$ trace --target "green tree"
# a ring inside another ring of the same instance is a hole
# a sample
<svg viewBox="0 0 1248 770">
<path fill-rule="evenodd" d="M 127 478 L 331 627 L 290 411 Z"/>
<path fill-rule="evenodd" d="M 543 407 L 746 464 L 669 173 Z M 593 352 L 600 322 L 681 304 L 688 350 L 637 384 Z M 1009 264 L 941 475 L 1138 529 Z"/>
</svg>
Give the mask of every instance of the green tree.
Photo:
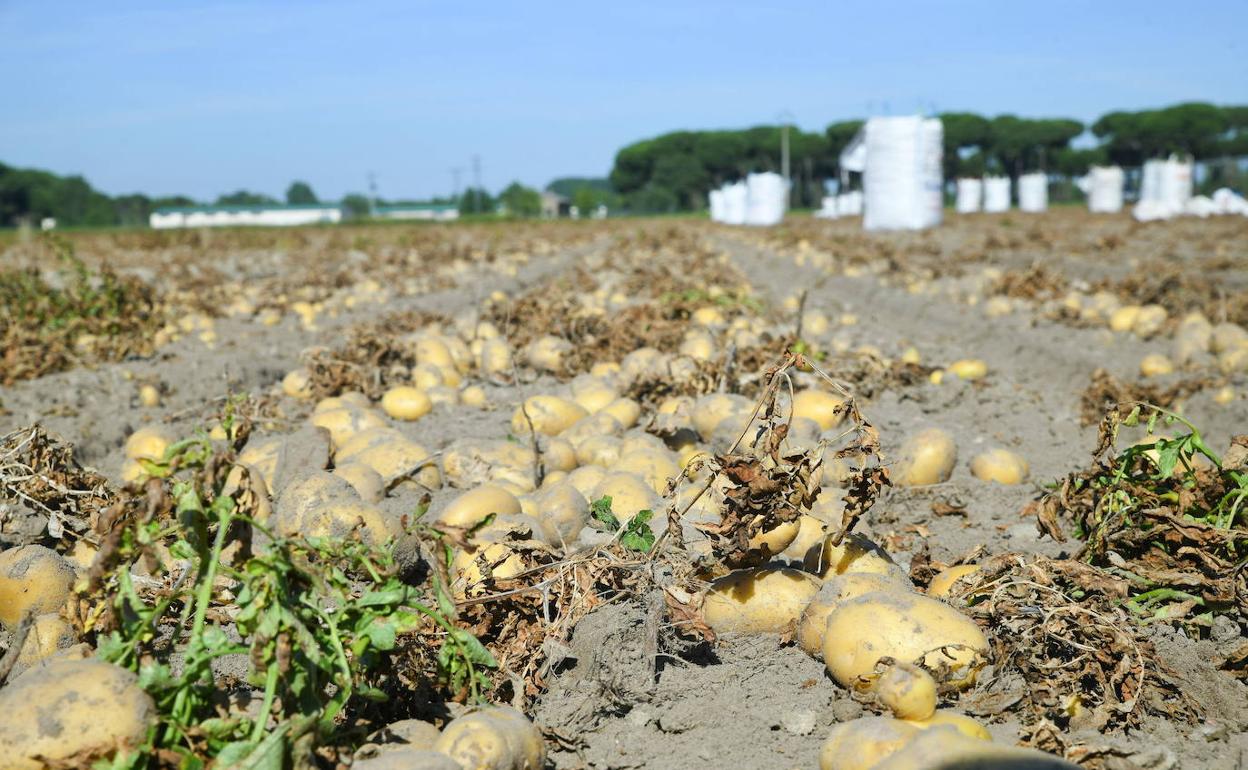
<svg viewBox="0 0 1248 770">
<path fill-rule="evenodd" d="M 286 192 L 286 203 L 294 205 L 306 205 L 319 203 L 318 199 L 310 185 L 302 181 L 295 181 L 291 183 Z"/>
<path fill-rule="evenodd" d="M 250 206 L 271 205 L 278 204 L 277 200 L 269 196 L 240 189 L 232 193 L 222 195 L 217 198 L 216 205 L 225 206 Z"/>
<path fill-rule="evenodd" d="M 510 215 L 520 217 L 534 217 L 541 214 L 541 196 L 538 191 L 523 185 L 517 181 L 513 181 L 510 185 L 501 192 L 498 199 Z"/>
<path fill-rule="evenodd" d="M 461 215 L 481 214 L 492 213 L 495 209 L 495 202 L 488 192 L 482 188 L 469 187 L 463 192 L 458 202 L 459 211 Z"/>
<path fill-rule="evenodd" d="M 368 197 L 360 193 L 349 193 L 342 199 L 342 206 L 345 211 L 348 218 L 355 219 L 364 219 L 370 216 L 371 212 L 371 203 Z"/>
</svg>

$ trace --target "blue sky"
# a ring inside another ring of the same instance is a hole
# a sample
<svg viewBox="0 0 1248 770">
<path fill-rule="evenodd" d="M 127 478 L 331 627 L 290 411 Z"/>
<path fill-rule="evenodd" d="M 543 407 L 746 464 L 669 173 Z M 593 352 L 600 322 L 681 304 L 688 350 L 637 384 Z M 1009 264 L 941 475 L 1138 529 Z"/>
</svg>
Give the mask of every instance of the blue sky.
<svg viewBox="0 0 1248 770">
<path fill-rule="evenodd" d="M 1109 109 L 1157 106 L 1182 100 L 1248 103 L 1248 2 L 1012 2 L 1008 0 L 881 2 L 542 2 L 184 2 L 65 2 L 0 0 L 0 71 L 6 75 L 0 102 L 0 162 L 82 174 L 105 192 L 185 193 L 204 200 L 240 187 L 280 196 L 291 179 L 305 178 L 324 199 L 365 188 L 366 172 L 375 170 L 382 197 L 409 198 L 449 193 L 452 167 L 463 167 L 467 182 L 472 154 L 480 154 L 485 185 L 494 191 L 515 178 L 537 187 L 560 175 L 604 175 L 621 145 L 676 128 L 740 127 L 772 122 L 786 109 L 804 129 L 820 129 L 835 120 L 874 114 L 954 109 L 1090 119 Z"/>
</svg>

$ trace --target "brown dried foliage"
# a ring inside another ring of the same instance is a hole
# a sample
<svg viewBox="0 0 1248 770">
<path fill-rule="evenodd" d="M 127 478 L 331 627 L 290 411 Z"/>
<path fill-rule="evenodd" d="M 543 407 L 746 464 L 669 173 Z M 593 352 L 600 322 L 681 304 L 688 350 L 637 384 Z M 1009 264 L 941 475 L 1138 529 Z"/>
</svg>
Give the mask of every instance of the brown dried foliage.
<svg viewBox="0 0 1248 770">
<path fill-rule="evenodd" d="M 1142 402 L 1153 404 L 1165 408 L 1172 408 L 1176 402 L 1204 389 L 1218 386 L 1220 381 L 1209 377 L 1185 379 L 1166 387 L 1160 385 L 1138 382 L 1124 382 L 1103 369 L 1098 368 L 1093 372 L 1089 386 L 1082 393 L 1080 403 L 1081 422 L 1084 426 L 1098 424 L 1108 411 L 1117 409 L 1120 404 L 1127 405 L 1126 410 L 1119 413 L 1124 418 L 1130 410 L 1130 404 Z"/>
<path fill-rule="evenodd" d="M 304 362 L 313 396 L 318 399 L 354 390 L 362 392 L 374 399 L 378 398 L 390 387 L 408 383 L 409 369 L 417 364 L 414 341 L 409 336 L 430 324 L 447 322 L 443 316 L 417 311 L 406 311 L 388 315 L 379 320 L 356 325 L 350 329 L 346 342 L 334 350 L 314 349 L 305 353 Z"/>
<path fill-rule="evenodd" d="M 48 434 L 42 427 L 36 425 L 14 431 L 0 439 L 0 545 L 13 546 L 42 541 L 46 538 L 68 549 L 76 539 L 91 531 L 99 511 L 115 502 L 116 496 L 104 477 L 92 470 L 81 467 L 74 459 L 72 446 Z"/>
<path fill-rule="evenodd" d="M 1202 710 L 1165 666 L 1143 631 L 1120 605 L 1128 593 L 1128 582 L 1082 562 L 1016 554 L 1004 554 L 981 562 L 981 570 L 963 595 L 972 616 L 991 637 L 995 666 L 963 700 L 970 713 L 986 716 L 1017 712 L 1026 727 L 1050 722 L 1066 730 L 1120 731 L 1138 726 L 1146 714 L 1191 724 L 1203 718 Z"/>
</svg>

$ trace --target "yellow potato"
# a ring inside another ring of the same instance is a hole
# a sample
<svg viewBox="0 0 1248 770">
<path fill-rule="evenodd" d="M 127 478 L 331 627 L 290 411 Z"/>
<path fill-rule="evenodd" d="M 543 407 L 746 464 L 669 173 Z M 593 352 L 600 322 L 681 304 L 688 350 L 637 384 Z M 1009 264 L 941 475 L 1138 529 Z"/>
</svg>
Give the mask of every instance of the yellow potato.
<svg viewBox="0 0 1248 770">
<path fill-rule="evenodd" d="M 947 367 L 948 371 L 963 380 L 977 380 L 986 376 L 988 369 L 986 363 L 979 359 L 963 359 L 954 362 Z"/>
<path fill-rule="evenodd" d="M 642 379 L 654 377 L 663 377 L 666 373 L 667 356 L 652 347 L 644 347 L 633 351 L 625 356 L 620 363 L 620 376 L 625 383 L 632 383 Z"/>
<path fill-rule="evenodd" d="M 640 404 L 632 399 L 620 397 L 613 400 L 601 409 L 600 413 L 612 416 L 626 429 L 635 426 L 640 418 L 641 410 Z"/>
<path fill-rule="evenodd" d="M 931 674 L 919 667 L 904 661 L 896 661 L 888 665 L 872 685 L 873 690 L 882 705 L 891 710 L 896 718 L 908 720 L 928 720 L 935 714 L 937 701 L 937 685 Z"/>
<path fill-rule="evenodd" d="M 690 319 L 692 322 L 701 326 L 716 328 L 723 326 L 726 322 L 724 317 L 718 308 L 711 306 L 706 306 L 697 309 L 691 314 Z"/>
<path fill-rule="evenodd" d="M 1009 768 L 1016 770 L 1077 770 L 1078 766 L 1042 751 L 995 744 L 981 739 L 971 738 L 951 726 L 938 726 L 928 730 L 922 730 L 881 761 L 871 766 L 873 770 L 994 770 Z"/>
<path fill-rule="evenodd" d="M 903 351 L 900 356 L 900 359 L 903 363 L 917 365 L 921 363 L 921 355 L 917 348 L 913 346 L 910 346 Z"/>
<path fill-rule="evenodd" d="M 903 444 L 898 454 L 898 460 L 890 472 L 893 483 L 900 486 L 923 486 L 941 483 L 948 480 L 956 463 L 957 447 L 952 437 L 946 432 L 937 428 L 929 428 L 914 435 Z"/>
<path fill-rule="evenodd" d="M 485 579 L 486 573 L 482 570 L 482 566 L 488 567 L 488 575 L 500 580 L 511 579 L 522 573 L 526 568 L 523 558 L 504 543 L 491 543 L 478 548 L 469 548 L 457 552 L 452 563 L 452 570 L 455 576 L 453 589 L 460 595 L 471 595 L 475 587 Z"/>
<path fill-rule="evenodd" d="M 566 440 L 575 447 L 579 447 L 581 443 L 593 437 L 605 435 L 617 436 L 623 431 L 623 427 L 618 419 L 604 412 L 600 412 L 581 419 L 561 433 L 560 437 Z"/>
<path fill-rule="evenodd" d="M 570 386 L 573 400 L 588 413 L 597 412 L 619 397 L 618 391 L 602 378 L 582 375 L 573 380 Z"/>
<path fill-rule="evenodd" d="M 543 461 L 548 474 L 553 471 L 562 471 L 567 472 L 576 468 L 578 464 L 576 449 L 567 441 L 561 438 L 551 438 L 540 442 Z"/>
<path fill-rule="evenodd" d="M 340 446 L 356 434 L 374 428 L 389 427 L 384 417 L 369 409 L 362 409 L 350 404 L 342 407 L 314 413 L 309 419 L 311 424 L 328 430 L 334 446 Z"/>
<path fill-rule="evenodd" d="M 703 329 L 691 328 L 684 336 L 678 350 L 679 354 L 700 361 L 708 361 L 714 356 L 716 348 L 714 337 Z"/>
<path fill-rule="evenodd" d="M 1167 375 L 1173 373 L 1175 369 L 1174 365 L 1169 358 L 1162 354 L 1158 353 L 1152 353 L 1144 356 L 1140 363 L 1140 372 L 1143 376 L 1148 377 Z"/>
<path fill-rule="evenodd" d="M 328 472 L 317 471 L 295 478 L 282 490 L 267 524 L 280 535 L 310 537 L 346 537 L 356 530 L 367 543 L 378 545 L 404 534 L 399 522 L 375 506 L 364 502 L 345 479 Z"/>
<path fill-rule="evenodd" d="M 1141 307 L 1132 324 L 1131 331 L 1138 336 L 1144 338 L 1152 337 L 1160 331 L 1168 319 L 1168 312 L 1162 305 L 1150 304 Z"/>
<path fill-rule="evenodd" d="M 620 365 L 615 362 L 608 362 L 597 362 L 591 368 L 589 373 L 593 376 L 598 377 L 612 377 L 620 372 Z"/>
<path fill-rule="evenodd" d="M 442 386 L 446 384 L 443 374 L 443 370 L 437 366 L 432 364 L 417 364 L 411 371 L 411 381 L 413 386 L 422 391 L 427 391 L 431 388 Z"/>
<path fill-rule="evenodd" d="M 433 748 L 458 762 L 464 770 L 541 770 L 545 763 L 545 750 L 541 732 L 517 710 L 503 706 L 489 706 L 452 720 L 445 728 Z"/>
<path fill-rule="evenodd" d="M 482 485 L 457 497 L 438 515 L 437 520 L 444 524 L 467 528 L 475 527 L 490 514 L 513 514 L 521 512 L 521 506 L 515 495 L 497 486 L 489 485 Z"/>
<path fill-rule="evenodd" d="M 602 481 L 606 475 L 606 470 L 600 466 L 582 466 L 568 473 L 567 481 L 571 484 L 588 499 L 593 494 L 596 488 Z"/>
<path fill-rule="evenodd" d="M 267 487 L 273 488 L 279 456 L 284 440 L 279 436 L 260 438 L 253 436 L 238 456 L 238 462 L 255 470 L 263 479 Z"/>
<path fill-rule="evenodd" d="M 619 462 L 622 445 L 622 441 L 618 436 L 604 435 L 589 438 L 581 442 L 576 449 L 576 461 L 581 466 L 595 465 L 605 468 L 613 467 Z"/>
<path fill-rule="evenodd" d="M 430 412 L 433 405 L 428 395 L 423 391 L 417 388 L 408 386 L 399 386 L 388 390 L 382 395 L 381 406 L 384 412 L 392 418 L 407 421 L 416 420 Z"/>
<path fill-rule="evenodd" d="M 52 657 L 60 651 L 77 643 L 78 637 L 74 627 L 63 618 L 59 612 L 43 613 L 35 617 L 18 657 L 16 670 L 21 671 Z"/>
<path fill-rule="evenodd" d="M 459 398 L 461 404 L 475 408 L 482 408 L 486 406 L 488 401 L 485 391 L 481 386 L 475 385 L 471 385 L 460 391 Z"/>
<path fill-rule="evenodd" d="M 129 436 L 124 447 L 125 457 L 135 460 L 144 459 L 156 461 L 162 460 L 168 447 L 175 442 L 176 438 L 168 428 L 162 425 L 148 425 L 136 431 Z"/>
<path fill-rule="evenodd" d="M 563 360 L 565 355 L 572 350 L 571 344 L 566 340 L 550 335 L 546 335 L 533 340 L 525 349 L 525 359 L 529 365 L 538 370 L 557 373 L 563 370 L 564 366 Z"/>
<path fill-rule="evenodd" d="M 371 468 L 381 477 L 388 488 L 404 479 L 411 478 L 423 487 L 434 489 L 442 487 L 441 473 L 426 449 L 394 429 L 386 427 L 360 432 L 345 442 L 335 454 L 335 462 L 340 464 L 361 463 Z"/>
<path fill-rule="evenodd" d="M 75 580 L 75 572 L 72 565 L 56 552 L 38 544 L 31 544 L 0 551 L 0 623 L 12 631 L 25 614 L 38 615 L 58 612 L 65 607 Z"/>
<path fill-rule="evenodd" d="M 769 529 L 761 531 L 748 539 L 748 548 L 763 553 L 769 558 L 783 552 L 795 539 L 800 531 L 801 525 L 799 519 L 777 525 Z"/>
<path fill-rule="evenodd" d="M 866 594 L 879 591 L 909 591 L 909 587 L 895 576 L 872 573 L 851 572 L 830 577 L 820 587 L 817 593 L 803 611 L 798 624 L 796 640 L 800 648 L 812 656 L 822 659 L 823 645 L 828 617 L 840 604 Z"/>
<path fill-rule="evenodd" d="M 946 568 L 932 578 L 927 589 L 927 595 L 938 598 L 944 598 L 949 597 L 956 583 L 963 578 L 974 574 L 980 571 L 979 565 L 973 564 L 965 564 Z"/>
<path fill-rule="evenodd" d="M 885 716 L 872 716 L 852 720 L 834 726 L 820 751 L 819 770 L 872 770 L 888 757 L 898 751 L 921 733 L 919 728 L 904 721 Z"/>
<path fill-rule="evenodd" d="M 600 481 L 589 498 L 591 502 L 606 496 L 612 497 L 612 511 L 622 523 L 630 520 L 641 510 L 659 511 L 662 501 L 650 485 L 642 478 L 636 474 L 624 472 L 609 472 Z"/>
<path fill-rule="evenodd" d="M 716 393 L 699 397 L 695 402 L 691 415 L 693 425 L 698 434 L 705 440 L 710 438 L 719 424 L 731 416 L 743 414 L 748 417 L 753 405 L 746 397 L 733 394 Z"/>
<path fill-rule="evenodd" d="M 882 548 L 861 534 L 851 533 L 838 545 L 833 544 L 833 535 L 826 536 L 822 549 L 809 551 L 803 567 L 808 571 L 826 580 L 837 575 L 860 573 L 883 575 L 909 588 L 909 581 L 904 572 Z"/>
<path fill-rule="evenodd" d="M 440 336 L 420 336 L 414 343 L 416 357 L 418 364 L 430 364 L 444 370 L 455 369 L 456 365 L 449 348 L 444 340 Z"/>
<path fill-rule="evenodd" d="M 310 378 L 307 371 L 303 369 L 295 369 L 287 373 L 284 377 L 281 384 L 283 393 L 289 397 L 304 400 L 312 399 L 312 392 Z"/>
<path fill-rule="evenodd" d="M 351 462 L 335 467 L 333 474 L 346 480 L 355 490 L 363 501 L 373 503 L 378 502 L 385 497 L 386 483 L 380 474 L 367 464 L 360 462 Z"/>
<path fill-rule="evenodd" d="M 972 684 L 989 648 L 987 638 L 973 621 L 939 600 L 917 594 L 898 592 L 873 592 L 843 603 L 828 616 L 823 649 L 825 665 L 834 679 L 848 688 L 860 677 L 870 675 L 881 657 L 891 657 L 896 660 L 920 663 L 931 672 L 942 672 L 938 679 L 961 688 Z"/>
<path fill-rule="evenodd" d="M 643 478 L 658 495 L 666 494 L 669 479 L 677 477 L 682 470 L 669 450 L 652 448 L 635 448 L 621 454 L 614 465 L 610 466 L 613 470 L 633 473 Z M 796 531 L 792 534 L 796 537 Z"/>
<path fill-rule="evenodd" d="M 1005 485 L 1013 485 L 1021 483 L 1029 477 L 1029 466 L 1025 459 L 1015 453 L 1002 448 L 994 448 L 978 454 L 971 460 L 970 469 L 973 475 L 980 480 L 996 482 Z"/>
<path fill-rule="evenodd" d="M 1139 305 L 1127 305 L 1118 308 L 1112 312 L 1109 318 L 1109 328 L 1115 332 L 1123 332 L 1131 330 L 1135 323 L 1140 313 L 1141 309 Z"/>
<path fill-rule="evenodd" d="M 6 770 L 40 770 L 52 763 L 59 767 L 84 766 L 94 759 L 110 759 L 120 752 L 139 747 L 156 712 L 152 698 L 138 686 L 136 675 L 122 668 L 94 659 L 55 659 L 26 670 L 0 691 L 0 760 Z"/>
<path fill-rule="evenodd" d="M 482 342 L 477 361 L 480 371 L 487 376 L 493 376 L 510 374 L 514 368 L 514 362 L 510 348 L 503 339 L 487 339 Z"/>
<path fill-rule="evenodd" d="M 145 407 L 153 408 L 160 405 L 161 399 L 159 390 L 151 384 L 145 384 L 140 387 L 138 392 L 140 404 Z"/>
<path fill-rule="evenodd" d="M 829 430 L 837 426 L 842 420 L 844 415 L 840 410 L 844 403 L 843 399 L 837 397 L 825 391 L 809 389 L 797 392 L 794 397 L 792 403 L 793 417 L 798 418 L 807 418 L 815 421 L 821 430 Z"/>
<path fill-rule="evenodd" d="M 787 557 L 799 561 L 803 561 L 810 550 L 821 545 L 824 539 L 826 526 L 825 522 L 816 516 L 808 514 L 802 514 L 798 520 L 799 528 L 795 537 L 781 554 Z"/>
<path fill-rule="evenodd" d="M 536 500 L 537 515 L 546 542 L 555 545 L 574 542 L 588 521 L 589 503 L 584 495 L 569 482 L 563 481 L 543 488 L 538 494 Z"/>
<path fill-rule="evenodd" d="M 966 737 L 984 741 L 991 741 L 991 733 L 978 721 L 964 714 L 947 710 L 937 710 L 929 718 L 921 720 L 912 720 L 911 722 L 922 729 L 945 726 L 951 726 Z"/>
<path fill-rule="evenodd" d="M 530 432 L 529 424 L 531 420 L 533 430 L 540 434 L 552 436 L 558 435 L 589 413 L 575 402 L 552 395 L 538 395 L 527 398 L 522 407 L 518 407 L 511 420 L 511 429 L 514 436 L 527 436 Z"/>
<path fill-rule="evenodd" d="M 803 571 L 782 567 L 761 567 L 734 571 L 712 582 L 707 592 L 703 606 L 703 617 L 716 633 L 779 633 L 798 620 L 803 610 L 818 590 L 820 581 Z"/>
</svg>

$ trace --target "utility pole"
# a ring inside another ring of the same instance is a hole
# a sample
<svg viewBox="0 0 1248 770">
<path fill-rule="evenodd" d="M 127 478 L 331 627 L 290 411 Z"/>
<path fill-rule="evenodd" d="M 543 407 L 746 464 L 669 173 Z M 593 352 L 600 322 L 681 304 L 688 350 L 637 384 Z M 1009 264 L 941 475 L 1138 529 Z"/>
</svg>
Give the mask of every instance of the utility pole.
<svg viewBox="0 0 1248 770">
<path fill-rule="evenodd" d="M 481 213 L 481 171 L 480 156 L 475 153 L 472 158 L 473 185 L 474 185 L 472 209 L 473 213 Z"/>
<path fill-rule="evenodd" d="M 777 117 L 781 124 L 781 165 L 782 173 L 786 186 L 786 208 L 791 208 L 792 189 L 790 171 L 789 124 L 793 119 L 792 113 L 786 109 L 781 111 Z"/>
<path fill-rule="evenodd" d="M 377 191 L 376 176 L 374 172 L 370 171 L 367 173 L 368 185 L 370 194 L 369 201 L 369 210 L 370 218 L 376 218 L 377 198 Z"/>
</svg>

